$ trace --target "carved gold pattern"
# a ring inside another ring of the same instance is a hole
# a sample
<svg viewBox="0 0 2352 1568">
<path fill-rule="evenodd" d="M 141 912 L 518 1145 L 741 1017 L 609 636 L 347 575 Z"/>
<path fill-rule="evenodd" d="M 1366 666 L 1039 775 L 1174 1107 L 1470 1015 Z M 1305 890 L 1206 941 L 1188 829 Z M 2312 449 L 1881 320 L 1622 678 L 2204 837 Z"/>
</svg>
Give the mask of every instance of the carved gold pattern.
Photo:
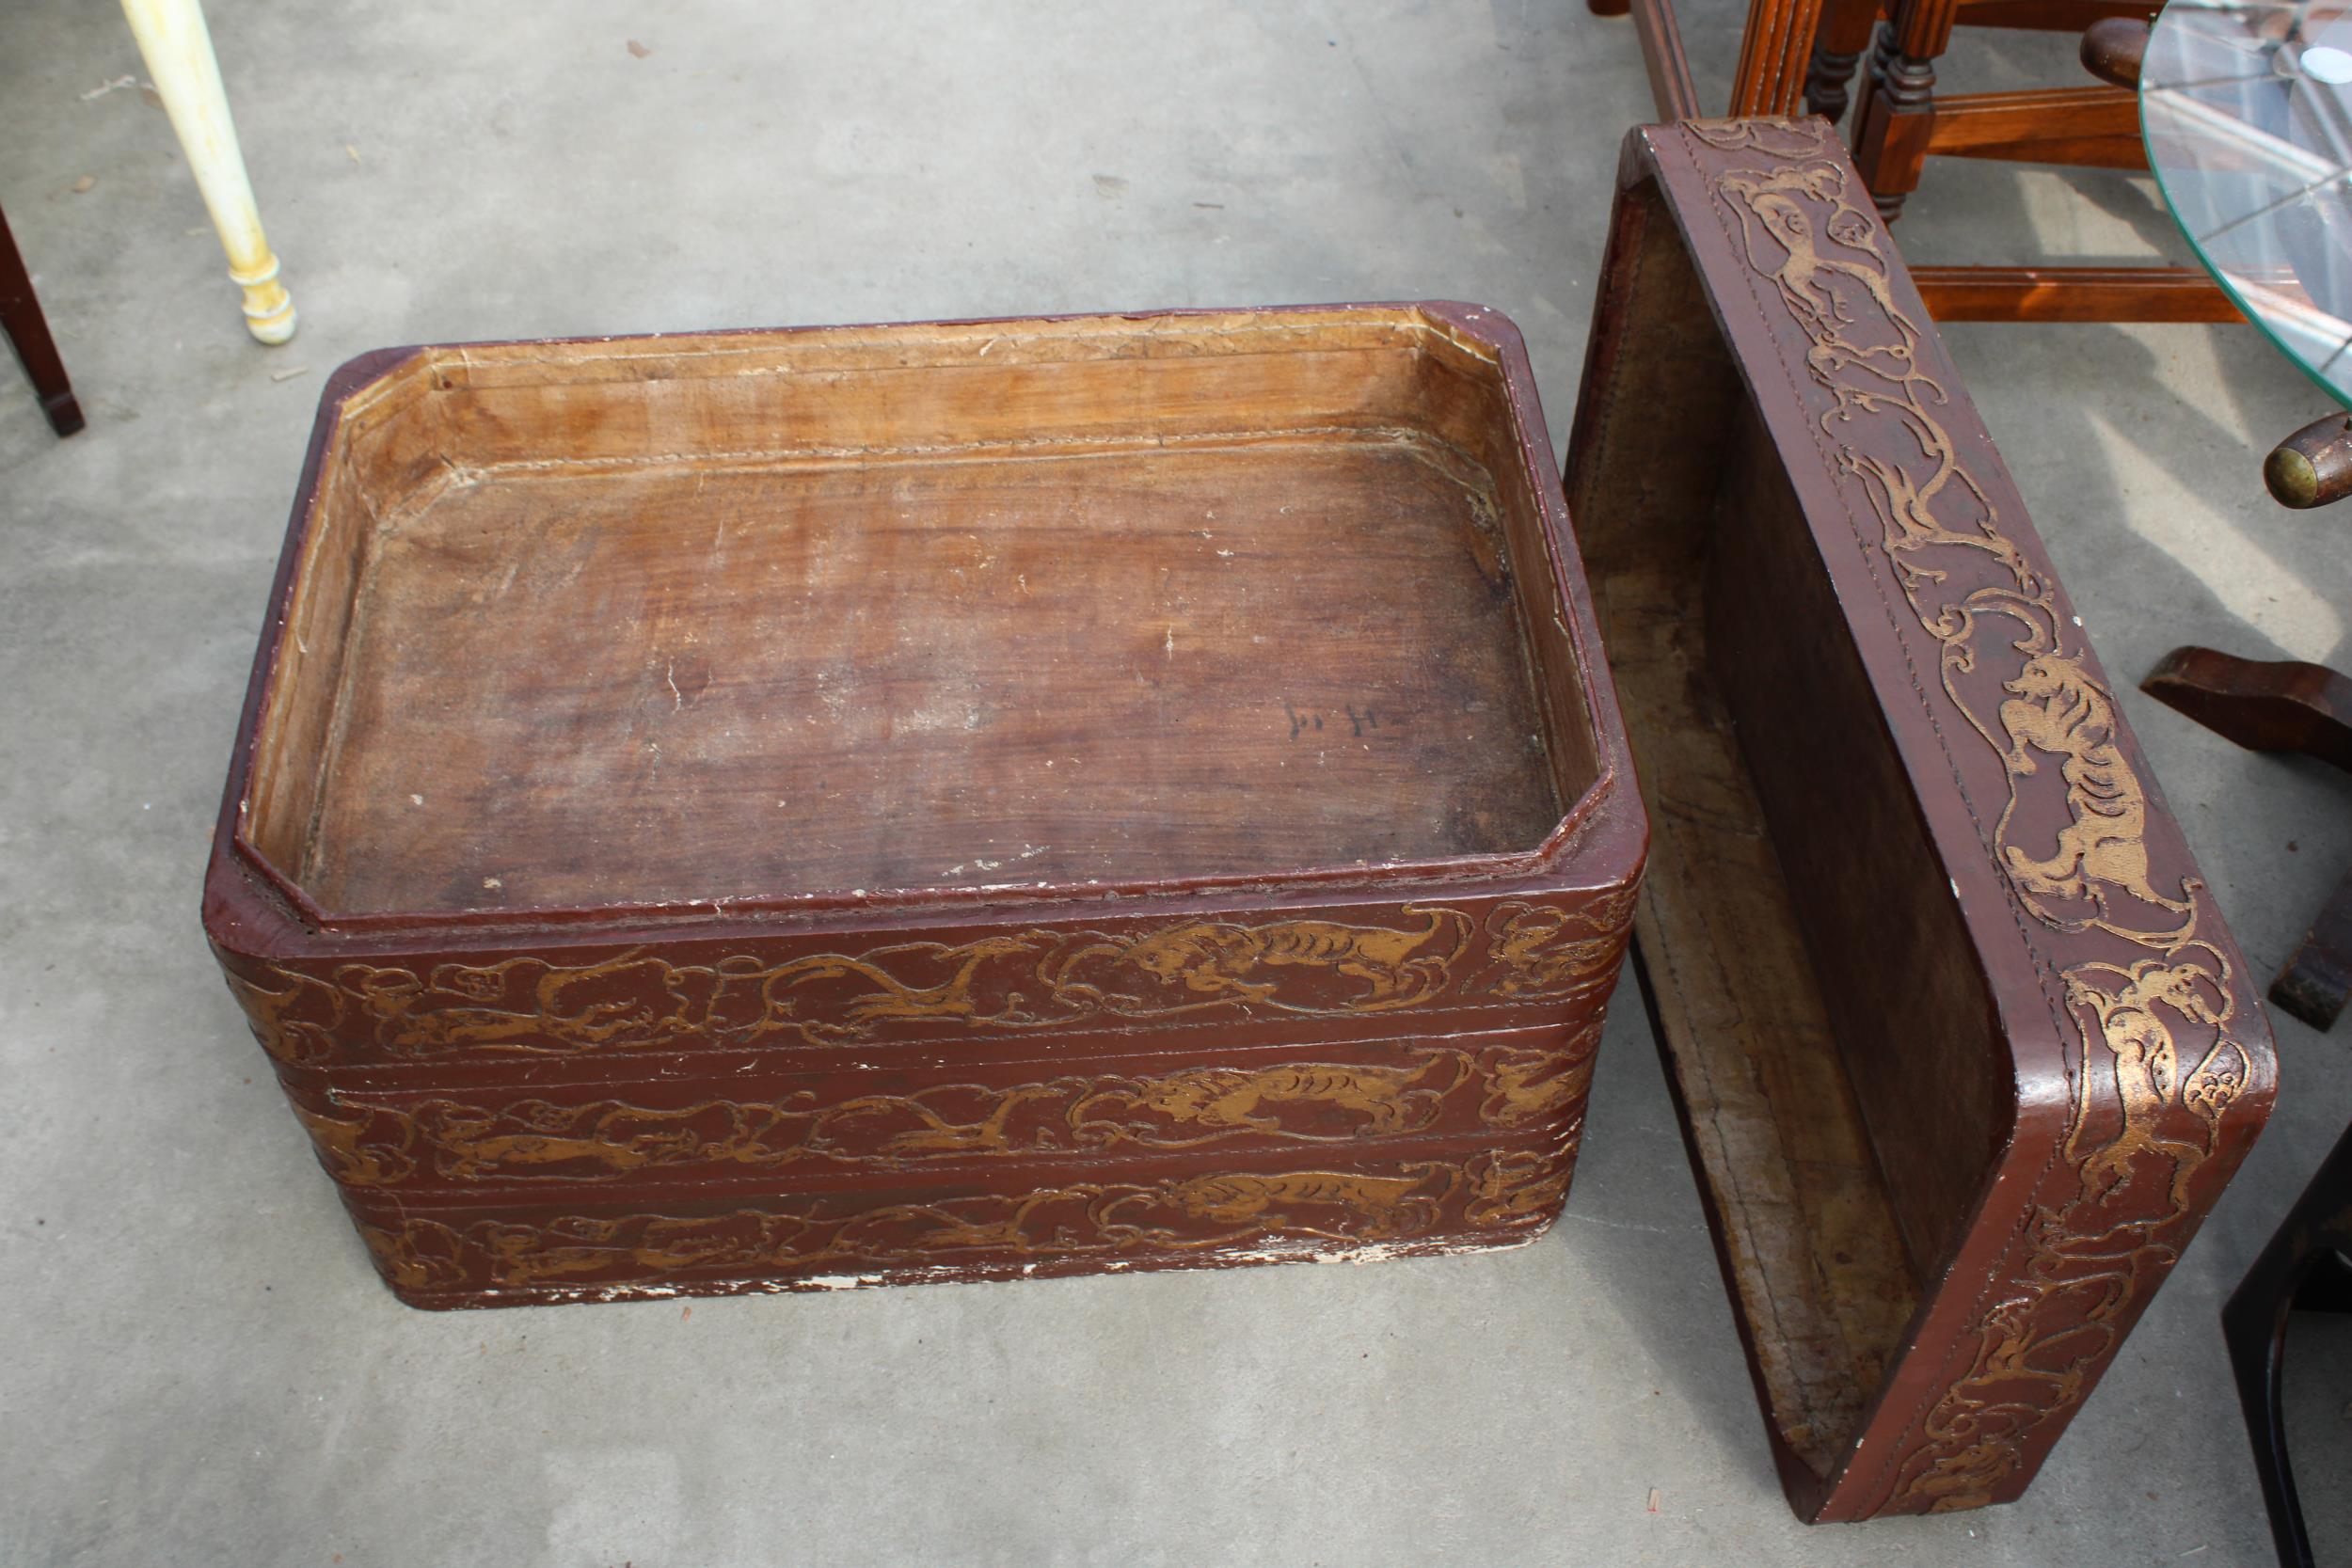
<svg viewBox="0 0 2352 1568">
<path fill-rule="evenodd" d="M 990 1259 L 1250 1260 L 1328 1244 L 1488 1244 L 1546 1224 L 1565 1190 L 1604 1001 L 1621 959 L 1629 897 L 1609 893 L 1504 902 L 1475 913 L 1406 905 L 1391 924 L 1298 917 L 1257 922 L 1186 920 L 1144 929 L 1023 929 L 960 943 L 901 941 L 857 954 L 735 955 L 683 964 L 641 947 L 568 963 L 534 955 L 427 965 L 344 960 L 319 973 L 223 958 L 260 1041 L 280 1063 L 309 1068 L 352 1053 L 421 1062 L 459 1053 L 587 1054 L 858 1044 L 914 1024 L 1000 1033 L 1173 1019 L 1347 1018 L 1440 1007 L 1556 1003 L 1561 1035 L 1503 1044 L 1393 1043 L 1382 1060 L 1201 1066 L 1159 1074 L 1073 1072 L 1029 1084 L 935 1083 L 903 1094 L 840 1095 L 852 1073 L 821 1066 L 760 1097 L 641 1105 L 619 1087 L 586 1102 L 328 1086 L 300 1108 L 326 1166 L 356 1195 L 428 1183 L 612 1182 L 669 1171 L 701 1179 L 815 1162 L 904 1172 L 930 1162 L 1231 1145 L 1366 1147 L 1402 1135 L 1544 1133 L 1544 1151 L 1363 1169 L 1221 1173 L 1149 1182 L 1106 1182 L 859 1210 L 855 1196 L 795 1193 L 722 1215 L 446 1219 L 405 1213 L 360 1227 L 384 1273 L 401 1289 L 427 1295 L 577 1289 L 723 1288 L 844 1267 L 930 1273 Z"/>
<path fill-rule="evenodd" d="M 1629 937 L 1639 887 L 1628 887 L 1604 894 L 1580 906 L 1509 900 L 1500 903 L 1488 918 L 1489 950 L 1488 988 L 1495 994 L 1514 999 L 1543 1000 L 1565 999 L 1605 990 L 1613 983 Z"/>
<path fill-rule="evenodd" d="M 858 1207 L 858 1201 L 810 1196 L 710 1216 L 567 1216 L 536 1224 L 493 1219 L 456 1223 L 411 1214 L 359 1228 L 381 1271 L 400 1289 L 424 1294 L 578 1287 L 795 1277 L 825 1270 L 933 1269 L 1020 1261 L 1244 1253 L 1270 1258 L 1324 1243 L 1379 1245 L 1448 1241 L 1494 1245 L 1541 1229 L 1557 1209 L 1574 1155 L 1572 1139 L 1546 1152 L 1483 1155 L 1461 1165 L 1422 1161 L 1366 1171 L 1222 1172 L 1148 1182 L 1089 1182 L 1028 1192 Z"/>
<path fill-rule="evenodd" d="M 1509 1227 L 1541 1223 L 1559 1209 L 1564 1200 L 1573 1169 L 1553 1151 L 1514 1151 L 1473 1164 L 1466 1173 L 1470 1194 L 1465 1208 L 1465 1218 L 1474 1226 Z"/>
<path fill-rule="evenodd" d="M 1584 1102 L 1589 1090 L 1602 1019 L 1594 1017 L 1581 1025 L 1565 1048 L 1557 1052 L 1515 1051 L 1496 1055 L 1485 1081 L 1490 1085 L 1480 1106 L 1480 1118 L 1490 1127 L 1503 1128 L 1548 1120 Z"/>
<path fill-rule="evenodd" d="M 1454 1126 L 1509 1131 L 1573 1119 L 1588 1090 L 1597 1022 L 1578 1026 L 1553 1046 L 1426 1049 L 1397 1064 L 1304 1062 L 1256 1068 L 1202 1067 L 1155 1076 L 1073 1075 L 1009 1086 L 943 1084 L 904 1095 L 856 1095 L 826 1103 L 804 1088 L 765 1101 L 712 1099 L 679 1107 L 649 1107 L 613 1097 L 569 1104 L 535 1098 L 488 1104 L 440 1097 L 412 1100 L 336 1091 L 325 1109 L 298 1109 L 330 1173 L 350 1187 L 394 1186 L 426 1168 L 444 1181 L 603 1180 L 680 1166 L 768 1170 L 803 1161 L 892 1169 L 960 1158 L 1193 1148 L 1250 1138 L 1280 1143 L 1343 1143 L 1418 1134 Z"/>
<path fill-rule="evenodd" d="M 821 953 L 777 960 L 741 953 L 704 964 L 676 964 L 640 947 L 576 964 L 532 956 L 422 968 L 347 960 L 323 976 L 275 964 L 230 979 L 260 1041 L 278 1060 L 300 1066 L 326 1061 L 359 1038 L 393 1056 L 416 1060 L 460 1052 L 576 1053 L 861 1043 L 900 1024 L 941 1024 L 985 1031 L 1036 1030 L 1102 1021 L 1156 1021 L 1216 1014 L 1349 1017 L 1482 1001 L 1565 1001 L 1604 996 L 1618 969 L 1630 897 L 1620 892 L 1564 904 L 1508 901 L 1493 911 L 1484 941 L 1475 918 L 1454 909 L 1405 906 L 1403 927 L 1302 918 L 1250 923 L 1195 920 L 1135 931 L 1027 929 L 959 943 L 898 942 L 855 955 Z"/>
<path fill-rule="evenodd" d="M 2061 1154 L 2072 1174 L 2032 1213 L 2014 1286 L 1985 1307 L 1971 1332 L 1973 1360 L 1919 1420 L 1922 1442 L 1900 1460 L 1885 1507 L 1899 1512 L 1982 1506 L 2013 1473 L 2030 1433 L 2079 1402 L 2142 1299 L 2176 1259 L 2193 1205 L 2188 1183 L 2217 1147 L 2221 1119 L 2250 1082 L 2254 1063 L 2230 1033 L 2236 1003 L 2227 954 L 2199 932 L 2217 918 L 2200 881 L 2159 886 L 2146 847 L 2147 794 L 2120 743 L 2113 698 L 2090 673 L 2087 647 L 2046 576 L 2003 531 L 1996 504 L 1963 461 L 1942 414 L 1949 394 L 1919 363 L 1928 330 L 1899 306 L 1873 217 L 1850 188 L 1849 167 L 1821 121 L 1689 123 L 1691 134 L 1720 151 L 1757 153 L 1712 177 L 1728 230 L 1808 341 L 1803 371 L 1832 401 L 1818 423 L 1831 466 L 1867 496 L 1885 560 L 1915 618 L 1939 649 L 1938 680 L 1959 713 L 2002 761 L 2009 789 L 1987 846 L 2025 913 L 2054 931 L 2115 939 L 2122 959 L 2075 962 L 2057 977 L 2075 1036 L 2074 1102 Z"/>
<path fill-rule="evenodd" d="M 1478 1070 L 1468 1053 L 1449 1051 L 1432 1062 L 1395 1067 L 1306 1063 L 1258 1069 L 1203 1069 L 1093 1090 L 1071 1109 L 1070 1125 L 1082 1138 L 1177 1148 L 1253 1134 L 1299 1139 L 1328 1139 L 1335 1134 L 1293 1130 L 1275 1111 L 1285 1104 L 1327 1107 L 1359 1118 L 1338 1138 L 1403 1135 L 1427 1131 L 1441 1114 L 1448 1097 Z M 1430 1084 L 1430 1066 L 1451 1067 L 1451 1076 Z"/>
</svg>

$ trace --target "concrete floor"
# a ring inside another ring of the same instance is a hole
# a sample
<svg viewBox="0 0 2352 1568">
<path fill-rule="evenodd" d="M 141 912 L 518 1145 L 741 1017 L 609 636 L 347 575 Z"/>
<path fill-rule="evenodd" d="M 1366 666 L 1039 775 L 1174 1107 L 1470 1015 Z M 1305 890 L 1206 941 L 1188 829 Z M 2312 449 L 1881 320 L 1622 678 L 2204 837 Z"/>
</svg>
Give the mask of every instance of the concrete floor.
<svg viewBox="0 0 2352 1568">
<path fill-rule="evenodd" d="M 12 1564 L 1515 1563 L 2263 1563 L 2270 1559 L 2215 1312 L 2352 1110 L 2344 1043 L 2278 1021 L 2286 1088 L 2271 1131 L 2025 1502 L 1978 1514 L 1806 1531 L 1783 1505 L 1646 1028 L 1629 995 L 1608 1031 L 1583 1160 L 1564 1223 L 1535 1247 L 1485 1258 L 695 1303 L 427 1316 L 398 1307 L 378 1284 L 204 952 L 195 913 L 199 867 L 284 512 L 324 372 L 361 349 L 405 341 L 1154 306 L 1446 295 L 1489 302 L 1528 333 L 1556 437 L 1571 414 L 1619 135 L 1649 108 L 1630 29 L 1565 0 L 870 5 L 214 1 L 218 48 L 303 333 L 276 352 L 250 343 L 166 121 L 132 89 L 87 95 L 140 65 L 112 6 L 23 0 L 0 8 L 0 196 L 33 266 L 92 422 L 53 443 L 21 381 L 0 373 L 0 1560 Z M 2326 404 L 2249 328 L 1959 326 L 1947 336 L 2110 667 L 2127 680 L 2183 641 L 2267 657 L 2342 657 L 2352 581 L 2344 515 L 2286 515 L 2259 489 L 2259 452 Z M 2352 856 L 2345 784 L 2320 768 L 2242 754 L 2127 690 L 2122 699 L 2256 969 L 2274 968 Z M 1935 170 L 1899 236 L 1915 259 L 2131 256 L 2173 242 L 2146 182 L 1988 167 Z M 2074 81 L 2062 43 L 1976 37 L 1947 79 Z M 1727 0 L 1690 0 L 1698 78 L 1719 101 L 1737 42 Z"/>
</svg>

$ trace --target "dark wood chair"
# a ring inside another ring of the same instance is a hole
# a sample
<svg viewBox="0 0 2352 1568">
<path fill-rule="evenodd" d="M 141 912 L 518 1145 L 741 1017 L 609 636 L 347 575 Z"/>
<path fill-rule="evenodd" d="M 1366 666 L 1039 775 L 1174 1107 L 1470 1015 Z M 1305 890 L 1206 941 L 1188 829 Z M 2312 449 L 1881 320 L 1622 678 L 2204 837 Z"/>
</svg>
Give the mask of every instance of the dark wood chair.
<svg viewBox="0 0 2352 1568">
<path fill-rule="evenodd" d="M 1931 155 L 2145 169 L 2137 120 L 2136 59 L 2126 77 L 2097 68 L 2106 85 L 1938 97 L 1934 68 L 1959 24 L 2082 32 L 2104 21 L 2146 22 L 2157 6 L 2148 0 L 1752 0 L 1728 112 L 1731 116 L 1794 115 L 1803 108 L 1836 120 L 1846 115 L 1851 79 L 1867 54 L 1869 63 L 1852 134 L 1853 158 L 1883 216 L 1894 221 Z M 2104 321 L 2229 322 L 2240 319 L 2229 297 L 2198 267 L 2093 265 L 1915 265 L 1911 272 L 1931 313 L 1940 321 Z M 1596 14 L 1633 14 L 1659 110 L 1669 120 L 1701 118 L 1670 0 L 1587 0 Z"/>
<path fill-rule="evenodd" d="M 2288 1456 L 2281 1394 L 2281 1371 L 2289 1317 L 2294 1311 L 2352 1312 L 2352 1131 L 2346 1131 L 2222 1311 L 2222 1323 L 2279 1558 L 2284 1568 L 2312 1568 L 2314 1560 Z M 2322 1476 L 2323 1482 L 2341 1484 L 2341 1477 Z"/>
<path fill-rule="evenodd" d="M 33 289 L 28 273 L 4 216 L 0 213 L 0 323 L 35 389 L 45 417 L 57 436 L 68 436 L 83 429 L 86 422 Z"/>
<path fill-rule="evenodd" d="M 2147 168 L 2137 102 L 2138 70 L 2153 6 L 2147 0 L 1893 0 L 1888 24 L 1878 35 L 1851 135 L 1856 164 L 1883 217 L 1897 219 L 1931 155 L 2138 170 Z M 2237 321 L 2237 308 L 2201 267 L 1972 267 L 1939 268 L 1929 304 L 1939 319 L 2215 322 Z M 2085 35 L 2084 61 L 2101 84 L 1990 93 L 1937 95 L 1934 65 L 1963 24 L 2071 31 Z M 1839 50 L 1855 41 L 1854 13 L 1871 0 L 1839 0 L 1821 31 L 1811 79 L 1827 88 Z"/>
</svg>

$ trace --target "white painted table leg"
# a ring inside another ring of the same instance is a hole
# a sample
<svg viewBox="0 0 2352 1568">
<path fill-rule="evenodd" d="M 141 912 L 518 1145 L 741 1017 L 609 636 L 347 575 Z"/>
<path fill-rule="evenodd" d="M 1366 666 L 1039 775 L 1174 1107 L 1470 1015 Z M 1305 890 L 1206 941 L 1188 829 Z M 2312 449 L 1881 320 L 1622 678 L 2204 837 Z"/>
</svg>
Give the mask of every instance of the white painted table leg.
<svg viewBox="0 0 2352 1568">
<path fill-rule="evenodd" d="M 122 0 L 123 10 L 191 167 L 230 262 L 230 277 L 244 292 L 244 310 L 251 335 L 266 344 L 283 343 L 294 336 L 297 318 L 287 290 L 278 281 L 278 262 L 266 243 L 199 0 Z"/>
</svg>

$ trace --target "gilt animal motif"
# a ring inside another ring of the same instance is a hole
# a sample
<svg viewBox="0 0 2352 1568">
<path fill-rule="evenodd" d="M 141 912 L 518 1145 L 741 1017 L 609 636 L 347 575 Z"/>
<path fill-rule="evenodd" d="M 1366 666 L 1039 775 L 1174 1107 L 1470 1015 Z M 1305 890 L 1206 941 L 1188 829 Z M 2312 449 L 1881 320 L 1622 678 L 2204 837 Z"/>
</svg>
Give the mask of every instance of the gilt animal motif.
<svg viewBox="0 0 2352 1568">
<path fill-rule="evenodd" d="M 682 972 L 657 958 L 628 952 L 592 965 L 561 968 L 527 956 L 487 965 L 442 964 L 433 970 L 428 982 L 403 969 L 349 964 L 337 971 L 338 981 L 354 990 L 377 1022 L 377 1037 L 388 1045 L 408 1051 L 480 1046 L 516 1046 L 548 1040 L 572 1049 L 636 1049 L 690 1038 L 699 1026 Z"/>
<path fill-rule="evenodd" d="M 612 1175 L 691 1161 L 753 1163 L 780 1157 L 758 1139 L 780 1117 L 770 1107 L 708 1105 L 664 1111 L 604 1101 L 576 1107 L 532 1100 L 498 1109 L 436 1099 L 417 1106 L 414 1115 L 430 1138 L 437 1169 L 457 1180 L 533 1174 L 552 1166 L 589 1165 Z"/>
<path fill-rule="evenodd" d="M 1628 929 L 1626 916 L 1632 899 L 1619 894 L 1581 909 L 1567 909 L 1552 904 L 1502 906 L 1510 914 L 1491 939 L 1490 955 L 1496 975 L 1491 989 L 1502 996 L 1555 999 L 1613 985 Z"/>
<path fill-rule="evenodd" d="M 1306 1104 L 1334 1108 L 1362 1118 L 1352 1130 L 1357 1136 L 1415 1132 L 1426 1124 L 1443 1095 L 1411 1087 L 1423 1069 L 1420 1065 L 1396 1068 L 1298 1063 L 1259 1070 L 1208 1069 L 1144 1083 L 1136 1091 L 1116 1095 L 1138 1108 L 1210 1132 L 1235 1131 L 1275 1133 L 1284 1131 L 1282 1118 L 1269 1113 L 1268 1106 Z"/>
<path fill-rule="evenodd" d="M 992 1091 L 970 1085 L 949 1085 L 932 1093 L 995 1096 L 987 1113 L 977 1120 L 961 1120 L 934 1109 L 920 1097 L 866 1097 L 846 1101 L 823 1115 L 827 1144 L 855 1147 L 857 1134 L 844 1134 L 860 1118 L 915 1117 L 922 1125 L 890 1134 L 880 1147 L 890 1155 L 999 1154 L 1025 1145 L 1008 1130 L 1016 1109 L 1034 1101 L 1057 1099 L 1063 1086 L 1057 1083 Z"/>
<path fill-rule="evenodd" d="M 1251 927 L 1198 921 L 1146 937 L 1126 949 L 1126 961 L 1154 978 L 1206 996 L 1248 1002 L 1269 1001 L 1279 1006 L 1280 969 L 1326 970 L 1363 983 L 1364 989 L 1345 1004 L 1351 1011 L 1375 1011 L 1413 1006 L 1442 989 L 1452 961 L 1468 941 L 1469 922 L 1455 911 L 1427 911 L 1427 925 L 1418 931 L 1359 927 L 1321 920 L 1284 921 Z M 1435 945 L 1449 929 L 1455 938 L 1449 949 Z"/>
<path fill-rule="evenodd" d="M 1278 1228 L 1319 1229 L 1283 1212 L 1292 1205 L 1338 1207 L 1357 1217 L 1362 1236 L 1377 1239 L 1414 1229 L 1429 1205 L 1411 1196 L 1422 1179 L 1309 1171 L 1263 1175 L 1243 1173 L 1200 1177 L 1176 1184 L 1167 1194 L 1171 1202 L 1189 1214 L 1225 1224 L 1262 1220 Z"/>
<path fill-rule="evenodd" d="M 230 989 L 246 1015 L 252 1034 L 266 1052 L 279 1061 L 300 1063 L 330 1057 L 335 1048 L 334 1026 L 342 1022 L 343 1006 L 340 992 L 321 980 L 275 966 L 270 973 L 280 984 L 273 989 L 231 971 L 224 971 Z"/>
<path fill-rule="evenodd" d="M 2108 889 L 2119 889 L 2148 904 L 2184 912 L 2190 907 L 2185 900 L 2164 897 L 2153 886 L 2145 844 L 2145 796 L 2132 768 L 2114 741 L 2115 719 L 2112 702 L 2072 657 L 2046 655 L 2033 658 L 2003 689 L 2014 695 L 2000 705 L 1999 718 L 2010 742 L 2005 761 L 2012 780 L 2037 772 L 2036 752 L 2058 757 L 2070 822 L 2058 832 L 2054 854 L 2039 859 L 2013 844 L 2003 847 L 2008 871 L 2026 893 L 2090 900 L 2106 909 Z"/>
<path fill-rule="evenodd" d="M 2167 1011 L 2191 1023 L 2219 1029 L 2226 1021 L 2228 999 L 2212 974 L 2194 964 L 2173 966 L 2152 960 L 2134 966 L 2125 984 L 2112 992 L 2091 983 L 2091 976 L 2113 966 L 2089 966 L 2069 975 L 2069 998 L 2095 1017 L 2099 1037 L 2110 1054 L 2122 1127 L 2092 1151 L 2073 1150 L 2086 1200 L 2094 1202 L 2132 1177 L 2135 1163 L 2147 1156 L 2170 1163 L 2168 1200 L 2173 1212 L 2187 1207 L 2187 1184 L 2210 1152 L 2214 1125 L 2243 1087 L 2248 1075 L 2244 1054 L 2226 1036 L 2217 1039 L 2204 1062 L 2185 1075 L 2174 1033 L 2164 1015 Z M 2078 1124 L 2075 1140 L 2088 1130 Z"/>
<path fill-rule="evenodd" d="M 297 1102 L 294 1106 L 294 1114 L 312 1137 L 323 1164 L 337 1180 L 355 1186 L 376 1186 L 399 1180 L 415 1170 L 414 1162 L 405 1156 L 406 1137 L 396 1148 L 372 1147 L 363 1140 L 372 1119 L 363 1108 L 354 1119 L 345 1119 L 308 1109 Z"/>
<path fill-rule="evenodd" d="M 862 959 L 828 957 L 784 965 L 771 977 L 771 995 L 811 979 L 854 974 L 875 985 L 877 991 L 851 1004 L 847 1016 L 861 1035 L 878 1022 L 946 1018 L 971 1019 L 982 1010 L 976 983 L 985 967 L 995 960 L 1029 954 L 1032 944 L 1020 937 L 990 937 L 942 953 L 957 961 L 948 977 L 934 987 L 909 986 L 874 964 Z"/>
</svg>

